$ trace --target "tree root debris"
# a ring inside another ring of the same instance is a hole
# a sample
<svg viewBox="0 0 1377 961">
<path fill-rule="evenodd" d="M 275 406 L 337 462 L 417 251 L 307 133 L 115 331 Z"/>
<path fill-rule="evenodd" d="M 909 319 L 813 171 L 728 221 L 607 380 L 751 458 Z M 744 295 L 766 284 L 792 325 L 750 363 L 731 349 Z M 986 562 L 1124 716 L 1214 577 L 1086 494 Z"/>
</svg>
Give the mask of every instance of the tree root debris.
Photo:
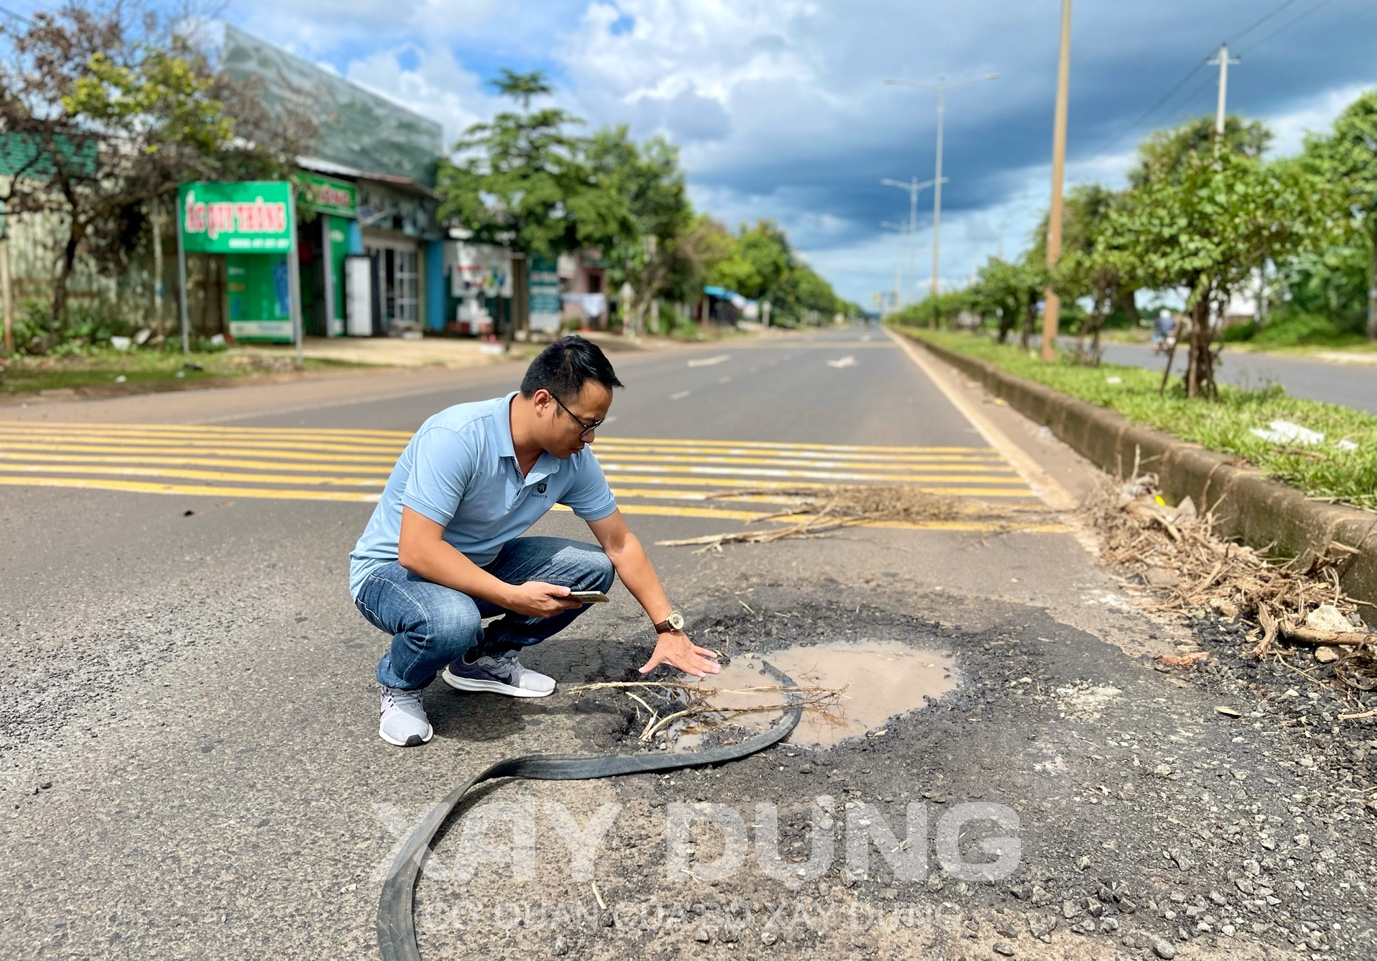
<svg viewBox="0 0 1377 961">
<path fill-rule="evenodd" d="M 656 541 L 657 546 L 700 546 L 700 552 L 721 550 L 723 544 L 736 543 L 765 544 L 788 538 L 811 538 L 824 536 L 841 528 L 880 522 L 900 522 L 915 523 L 931 521 L 976 520 L 1003 522 L 995 531 L 1015 530 L 1019 525 L 1011 518 L 1015 515 L 1051 515 L 1041 507 L 1007 506 L 996 507 L 982 502 L 942 496 L 911 487 L 895 485 L 839 485 L 818 489 L 774 489 L 752 488 L 726 491 L 711 495 L 715 499 L 751 496 L 797 499 L 788 509 L 756 518 L 750 522 L 789 520 L 785 526 L 768 529 L 736 531 L 684 539 Z"/>
<path fill-rule="evenodd" d="M 1152 609 L 1200 615 L 1208 609 L 1231 621 L 1241 618 L 1256 625 L 1249 635 L 1252 656 L 1291 656 L 1298 651 L 1276 646 L 1278 638 L 1310 648 L 1330 648 L 1338 653 L 1321 659 L 1334 663 L 1334 679 L 1344 686 L 1359 691 L 1377 690 L 1377 634 L 1366 629 L 1356 615 L 1358 601 L 1346 595 L 1339 585 L 1337 569 L 1347 559 L 1343 554 L 1305 557 L 1281 564 L 1268 561 L 1263 552 L 1225 540 L 1216 535 L 1212 515 L 1200 515 L 1189 498 L 1173 508 L 1162 498 L 1155 475 L 1140 475 L 1129 481 L 1104 484 L 1085 504 L 1087 519 L 1102 534 L 1105 559 L 1113 566 L 1134 572 L 1144 581 L 1141 589 L 1155 592 L 1163 600 Z"/>
<path fill-rule="evenodd" d="M 843 726 L 846 722 L 832 710 L 844 695 L 844 690 L 818 687 L 790 687 L 770 685 L 731 689 L 672 682 L 600 682 L 570 688 L 568 694 L 582 694 L 606 690 L 622 690 L 650 715 L 637 739 L 645 744 L 666 733 L 678 722 L 693 719 L 696 733 L 703 734 L 749 714 L 774 713 L 800 705 L 805 712 L 828 723 Z M 793 697 L 759 704 L 725 706 L 713 703 L 714 695 L 757 695 L 778 694 Z M 654 708 L 646 698 L 660 702 Z"/>
</svg>

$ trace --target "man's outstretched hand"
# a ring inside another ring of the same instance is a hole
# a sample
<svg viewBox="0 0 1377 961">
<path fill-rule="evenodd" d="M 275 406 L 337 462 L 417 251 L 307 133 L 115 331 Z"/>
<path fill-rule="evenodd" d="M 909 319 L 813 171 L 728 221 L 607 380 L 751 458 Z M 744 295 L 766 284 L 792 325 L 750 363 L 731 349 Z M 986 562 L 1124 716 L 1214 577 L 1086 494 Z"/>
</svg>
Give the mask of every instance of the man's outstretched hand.
<svg viewBox="0 0 1377 961">
<path fill-rule="evenodd" d="M 718 656 L 717 652 L 696 646 L 686 634 L 676 631 L 660 634 L 650 659 L 638 671 L 644 675 L 661 665 L 667 664 L 691 676 L 702 678 L 709 674 L 719 673 L 721 669 L 714 659 Z"/>
</svg>

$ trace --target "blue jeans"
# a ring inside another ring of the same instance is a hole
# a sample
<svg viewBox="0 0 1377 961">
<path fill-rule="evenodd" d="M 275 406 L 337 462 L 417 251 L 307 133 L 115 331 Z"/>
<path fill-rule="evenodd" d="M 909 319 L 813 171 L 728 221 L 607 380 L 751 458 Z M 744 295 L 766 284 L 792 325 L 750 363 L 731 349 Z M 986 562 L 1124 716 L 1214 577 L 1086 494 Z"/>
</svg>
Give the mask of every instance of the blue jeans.
<svg viewBox="0 0 1377 961">
<path fill-rule="evenodd" d="M 587 608 L 583 606 L 546 618 L 524 616 L 424 579 L 393 562 L 376 569 L 364 582 L 354 603 L 374 627 L 394 636 L 390 649 L 380 660 L 375 677 L 384 686 L 409 690 L 427 686 L 440 670 L 477 646 L 480 654 L 493 654 L 536 644 L 563 630 Z M 608 590 L 616 575 L 609 557 L 596 545 L 555 537 L 528 537 L 511 540 L 484 570 L 511 585 L 536 580 L 580 590 Z M 501 615 L 498 619 L 483 628 L 482 619 Z"/>
</svg>

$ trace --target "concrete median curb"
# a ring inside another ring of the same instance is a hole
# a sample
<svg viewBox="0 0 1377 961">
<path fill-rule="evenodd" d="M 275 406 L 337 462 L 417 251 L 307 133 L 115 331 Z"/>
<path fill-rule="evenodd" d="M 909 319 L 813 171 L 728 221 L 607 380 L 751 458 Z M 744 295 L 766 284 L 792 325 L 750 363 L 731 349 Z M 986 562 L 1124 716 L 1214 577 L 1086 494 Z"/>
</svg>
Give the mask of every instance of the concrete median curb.
<svg viewBox="0 0 1377 961">
<path fill-rule="evenodd" d="M 1136 469 L 1157 474 L 1164 493 L 1177 500 L 1190 496 L 1201 509 L 1213 512 L 1219 531 L 1249 545 L 1284 557 L 1312 557 L 1325 553 L 1338 557 L 1339 582 L 1349 596 L 1372 605 L 1377 602 L 1377 516 L 1354 508 L 1312 500 L 1299 491 L 1240 464 L 1235 459 L 1180 440 L 1168 434 L 1131 424 L 1118 414 L 1009 373 L 984 360 L 966 356 L 913 337 L 927 351 L 981 383 L 988 392 L 1051 431 L 1089 461 L 1107 472 L 1124 476 Z M 1368 605 L 1361 610 L 1368 623 L 1377 623 L 1377 608 Z"/>
</svg>

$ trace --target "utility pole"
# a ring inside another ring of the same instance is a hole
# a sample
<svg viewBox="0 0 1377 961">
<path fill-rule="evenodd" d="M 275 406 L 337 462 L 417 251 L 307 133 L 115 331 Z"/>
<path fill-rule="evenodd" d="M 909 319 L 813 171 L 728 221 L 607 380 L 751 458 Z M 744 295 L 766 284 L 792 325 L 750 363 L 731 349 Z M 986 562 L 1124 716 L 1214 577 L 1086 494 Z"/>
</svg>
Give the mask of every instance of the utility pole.
<svg viewBox="0 0 1377 961">
<path fill-rule="evenodd" d="M 938 291 L 940 252 L 940 222 L 943 144 L 945 100 L 946 93 L 983 81 L 998 79 L 999 73 L 992 73 L 950 84 L 946 83 L 944 74 L 940 74 L 936 84 L 902 79 L 886 79 L 886 84 L 913 87 L 937 92 L 936 165 L 934 183 L 933 245 L 933 259 L 930 295 L 935 296 Z"/>
<path fill-rule="evenodd" d="M 1207 65 L 1219 67 L 1218 95 L 1216 117 L 1214 154 L 1218 155 L 1225 131 L 1228 66 L 1240 64 L 1239 58 L 1229 58 L 1227 43 L 1221 43 L 1220 51 L 1214 60 L 1207 61 Z"/>
<path fill-rule="evenodd" d="M 916 206 L 919 191 L 933 186 L 939 182 L 934 180 L 920 182 L 915 175 L 909 183 L 886 178 L 881 180 L 882 185 L 887 185 L 908 191 L 910 195 L 910 215 L 908 228 L 910 248 L 908 303 L 916 302 L 916 260 L 917 238 Z"/>
<path fill-rule="evenodd" d="M 1056 358 L 1056 340 L 1059 329 L 1059 297 L 1052 284 L 1050 274 L 1057 264 L 1061 250 L 1063 218 L 1063 186 L 1068 103 L 1071 15 L 1072 0 L 1062 0 L 1061 32 L 1057 94 L 1054 119 L 1054 133 L 1051 198 L 1046 245 L 1046 259 L 1049 272 L 1049 282 L 1044 295 L 1045 302 L 1040 356 L 1043 361 L 1050 362 Z"/>
</svg>

